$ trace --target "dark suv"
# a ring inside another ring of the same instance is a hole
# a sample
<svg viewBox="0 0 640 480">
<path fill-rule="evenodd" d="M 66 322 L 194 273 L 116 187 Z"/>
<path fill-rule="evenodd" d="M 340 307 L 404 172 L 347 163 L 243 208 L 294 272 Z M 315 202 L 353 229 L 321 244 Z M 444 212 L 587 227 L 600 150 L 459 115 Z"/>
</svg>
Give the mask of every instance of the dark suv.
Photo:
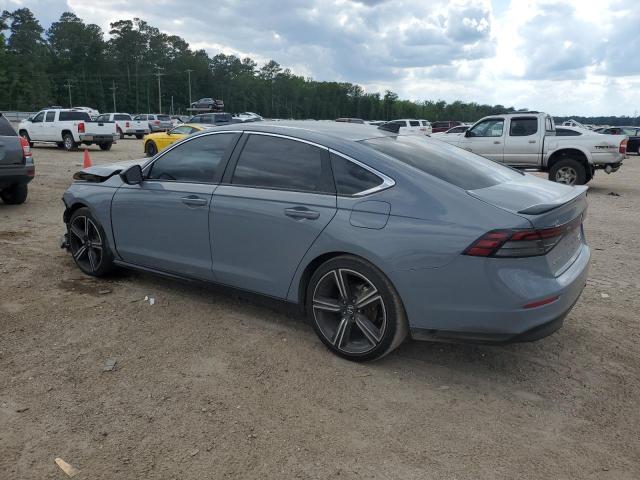
<svg viewBox="0 0 640 480">
<path fill-rule="evenodd" d="M 222 111 L 224 108 L 224 102 L 221 100 L 210 98 L 202 98 L 190 104 L 193 109 L 206 109 L 216 111 Z"/>
<path fill-rule="evenodd" d="M 235 122 L 231 114 L 227 113 L 204 113 L 195 115 L 189 119 L 187 123 L 193 123 L 213 125 L 227 125 L 231 123 L 241 123 L 239 122 Z"/>
<path fill-rule="evenodd" d="M 27 140 L 19 136 L 5 117 L 0 112 L 0 198 L 7 204 L 21 204 L 26 201 L 28 192 L 27 184 L 32 180 L 35 174 L 35 169 L 31 153 L 30 145 Z"/>
</svg>

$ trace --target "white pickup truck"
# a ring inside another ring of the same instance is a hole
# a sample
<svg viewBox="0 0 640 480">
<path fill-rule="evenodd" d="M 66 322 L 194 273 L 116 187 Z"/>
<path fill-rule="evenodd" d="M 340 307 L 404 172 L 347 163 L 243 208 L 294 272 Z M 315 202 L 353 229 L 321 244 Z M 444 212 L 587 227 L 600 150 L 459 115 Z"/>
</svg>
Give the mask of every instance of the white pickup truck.
<svg viewBox="0 0 640 480">
<path fill-rule="evenodd" d="M 92 121 L 87 112 L 70 109 L 45 109 L 21 122 L 18 127 L 18 133 L 28 141 L 31 146 L 34 142 L 55 143 L 59 147 L 69 151 L 76 150 L 79 144 L 91 145 L 95 143 L 103 150 L 109 150 L 119 136 L 114 122 Z"/>
<path fill-rule="evenodd" d="M 549 173 L 549 179 L 560 183 L 581 185 L 591 181 L 597 169 L 603 169 L 607 173 L 615 172 L 620 168 L 626 155 L 627 137 L 623 135 L 601 135 L 585 130 L 583 134 L 558 136 L 553 119 L 548 114 L 536 112 L 523 112 L 514 114 L 494 115 L 479 120 L 462 135 L 443 135 L 437 139 L 473 152 L 490 159 L 520 169 L 533 169 Z"/>
<path fill-rule="evenodd" d="M 138 139 L 142 139 L 146 134 L 150 133 L 148 122 L 139 120 L 133 120 L 131 115 L 127 113 L 105 113 L 99 115 L 96 120 L 106 122 L 115 122 L 116 124 L 117 132 L 122 140 L 126 136 L 134 136 Z"/>
</svg>

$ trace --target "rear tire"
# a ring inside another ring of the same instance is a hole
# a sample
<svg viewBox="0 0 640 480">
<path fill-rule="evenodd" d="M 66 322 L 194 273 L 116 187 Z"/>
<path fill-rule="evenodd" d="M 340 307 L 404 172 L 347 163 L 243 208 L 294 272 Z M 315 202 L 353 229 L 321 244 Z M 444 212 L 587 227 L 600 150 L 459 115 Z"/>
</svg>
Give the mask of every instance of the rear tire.
<svg viewBox="0 0 640 480">
<path fill-rule="evenodd" d="M 571 185 L 584 185 L 587 181 L 587 171 L 583 164 L 577 160 L 570 158 L 565 158 L 554 163 L 549 172 L 549 180 L 559 183 Z"/>
<path fill-rule="evenodd" d="M 314 273 L 310 279 L 306 294 L 306 311 L 316 333 L 324 344 L 335 354 L 352 361 L 366 361 L 380 358 L 397 348 L 407 336 L 408 326 L 405 312 L 400 297 L 387 277 L 376 267 L 363 259 L 349 255 L 343 255 L 329 260 L 321 265 Z"/>
<path fill-rule="evenodd" d="M 0 191 L 0 197 L 6 204 L 13 205 L 23 204 L 26 200 L 28 195 L 28 186 L 25 184 L 18 184 Z"/>
<path fill-rule="evenodd" d="M 78 145 L 73 138 L 73 136 L 69 133 L 67 133 L 63 135 L 63 148 L 67 151 L 75 151 L 78 149 Z"/>
<path fill-rule="evenodd" d="M 148 141 L 145 146 L 145 152 L 148 157 L 152 157 L 156 155 L 158 151 L 157 147 L 153 141 Z"/>
<path fill-rule="evenodd" d="M 103 228 L 88 208 L 84 207 L 74 211 L 67 225 L 69 242 L 69 249 L 76 264 L 85 274 L 96 277 L 102 277 L 107 275 L 115 269 L 115 265 L 113 262 L 113 254 L 108 244 L 106 235 Z"/>
<path fill-rule="evenodd" d="M 106 143 L 100 143 L 99 145 L 100 149 L 104 151 L 108 151 L 111 149 L 112 145 L 112 143 L 110 142 Z"/>
</svg>

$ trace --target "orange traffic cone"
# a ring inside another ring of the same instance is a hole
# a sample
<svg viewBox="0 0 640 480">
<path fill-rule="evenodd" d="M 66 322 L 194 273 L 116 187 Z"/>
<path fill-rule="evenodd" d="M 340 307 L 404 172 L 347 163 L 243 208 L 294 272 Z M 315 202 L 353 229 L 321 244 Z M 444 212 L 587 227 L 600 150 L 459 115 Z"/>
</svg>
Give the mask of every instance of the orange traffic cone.
<svg viewBox="0 0 640 480">
<path fill-rule="evenodd" d="M 90 158 L 89 153 L 87 148 L 84 149 L 83 162 L 83 168 L 88 168 L 92 166 L 92 163 Z"/>
</svg>

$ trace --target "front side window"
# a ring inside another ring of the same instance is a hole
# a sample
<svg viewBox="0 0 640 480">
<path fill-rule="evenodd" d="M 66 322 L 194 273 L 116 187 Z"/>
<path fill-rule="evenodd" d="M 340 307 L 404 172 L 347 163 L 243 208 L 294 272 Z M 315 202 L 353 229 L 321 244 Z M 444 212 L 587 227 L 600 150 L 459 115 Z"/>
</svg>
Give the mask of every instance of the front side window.
<svg viewBox="0 0 640 480">
<path fill-rule="evenodd" d="M 337 193 L 340 195 L 352 195 L 370 190 L 382 184 L 383 180 L 379 176 L 355 163 L 333 153 L 331 155 L 331 162 Z"/>
<path fill-rule="evenodd" d="M 34 123 L 43 122 L 45 112 L 40 112 L 33 118 L 32 122 Z"/>
<path fill-rule="evenodd" d="M 280 189 L 313 192 L 322 192 L 328 190 L 327 183 L 328 176 L 323 174 L 322 162 L 323 150 L 315 146 L 298 141 L 284 138 L 264 135 L 250 135 L 238 160 L 232 179 L 233 184 L 271 189 Z"/>
<path fill-rule="evenodd" d="M 529 118 L 512 118 L 511 121 L 509 135 L 512 136 L 528 136 L 536 134 L 538 129 L 538 120 L 534 116 Z"/>
<path fill-rule="evenodd" d="M 46 122 L 53 122 L 55 119 L 55 111 L 48 111 L 46 114 Z"/>
<path fill-rule="evenodd" d="M 476 125 L 469 130 L 469 137 L 501 137 L 503 133 L 504 123 L 504 119 L 488 119 Z"/>
<path fill-rule="evenodd" d="M 219 172 L 220 165 L 237 136 L 232 133 L 225 133 L 198 137 L 183 143 L 168 151 L 157 160 L 153 164 L 147 178 L 150 179 L 183 182 L 212 183 Z"/>
</svg>

